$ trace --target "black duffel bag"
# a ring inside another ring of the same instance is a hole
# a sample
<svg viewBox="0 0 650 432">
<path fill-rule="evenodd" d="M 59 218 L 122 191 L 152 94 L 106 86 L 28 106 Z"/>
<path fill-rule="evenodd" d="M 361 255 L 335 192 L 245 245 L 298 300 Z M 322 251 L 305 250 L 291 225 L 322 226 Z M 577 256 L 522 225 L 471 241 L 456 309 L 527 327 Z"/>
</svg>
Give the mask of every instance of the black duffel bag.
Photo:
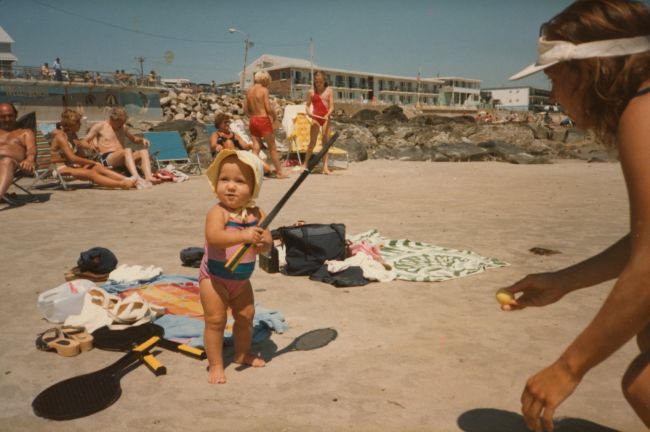
<svg viewBox="0 0 650 432">
<path fill-rule="evenodd" d="M 326 260 L 345 260 L 345 224 L 332 223 L 334 224 L 308 224 L 279 228 L 281 238 L 285 246 L 286 256 L 286 266 L 283 271 L 288 275 L 310 275 L 319 269 Z"/>
</svg>

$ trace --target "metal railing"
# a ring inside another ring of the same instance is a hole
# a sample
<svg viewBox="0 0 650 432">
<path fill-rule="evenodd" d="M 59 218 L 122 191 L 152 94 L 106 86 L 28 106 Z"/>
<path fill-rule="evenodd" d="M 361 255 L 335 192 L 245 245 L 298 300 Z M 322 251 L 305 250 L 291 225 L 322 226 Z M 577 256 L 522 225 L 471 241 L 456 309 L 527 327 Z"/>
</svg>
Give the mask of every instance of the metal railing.
<svg viewBox="0 0 650 432">
<path fill-rule="evenodd" d="M 0 68 L 0 79 L 23 80 L 30 81 L 71 83 L 93 85 L 112 85 L 127 86 L 150 87 L 164 87 L 160 81 L 160 77 L 150 80 L 147 74 L 143 78 L 138 74 L 120 74 L 97 71 L 69 69 L 62 70 L 61 79 L 57 81 L 54 69 L 50 67 L 48 75 L 43 73 L 41 67 L 13 65 L 11 68 Z"/>
</svg>

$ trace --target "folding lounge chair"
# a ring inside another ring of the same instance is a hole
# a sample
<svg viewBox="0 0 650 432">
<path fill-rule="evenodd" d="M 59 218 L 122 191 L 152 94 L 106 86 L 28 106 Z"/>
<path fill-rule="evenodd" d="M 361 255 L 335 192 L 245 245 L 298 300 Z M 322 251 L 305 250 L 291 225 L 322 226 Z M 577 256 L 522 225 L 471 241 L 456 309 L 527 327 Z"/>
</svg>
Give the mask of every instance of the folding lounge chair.
<svg viewBox="0 0 650 432">
<path fill-rule="evenodd" d="M 21 190 L 24 194 L 20 196 L 14 193 L 7 192 L 3 198 L 0 201 L 3 201 L 13 207 L 22 205 L 28 202 L 32 202 L 39 201 L 39 199 L 36 195 L 32 194 L 29 190 L 19 184 L 18 185 L 18 181 L 26 176 L 19 168 L 15 173 L 12 181 L 12 185 L 17 188 Z"/>
<path fill-rule="evenodd" d="M 36 148 L 35 171 L 36 178 L 29 187 L 31 189 L 49 187 L 60 187 L 65 190 L 70 190 L 70 186 L 66 180 L 66 178 L 70 180 L 74 179 L 73 177 L 65 176 L 61 174 L 57 166 L 51 162 L 51 152 L 50 141 L 46 135 L 38 129 L 36 132 Z"/>
<path fill-rule="evenodd" d="M 293 119 L 291 132 L 287 132 L 290 145 L 289 153 L 296 153 L 299 162 L 301 163 L 301 154 L 306 153 L 310 140 L 311 123 L 307 116 L 304 112 L 298 112 Z M 336 168 L 347 169 L 349 161 L 347 151 L 336 147 L 331 147 L 328 152 L 330 156 L 329 166 Z M 313 152 L 316 154 L 322 150 L 322 134 L 319 133 Z"/>
<path fill-rule="evenodd" d="M 162 168 L 161 163 L 168 162 L 180 163 L 181 165 L 177 167 L 179 170 L 190 173 L 197 171 L 200 176 L 202 170 L 196 153 L 196 160 L 192 161 L 188 155 L 184 142 L 178 131 L 164 131 L 162 132 L 145 132 L 144 137 L 150 141 L 150 154 L 158 170 Z"/>
</svg>

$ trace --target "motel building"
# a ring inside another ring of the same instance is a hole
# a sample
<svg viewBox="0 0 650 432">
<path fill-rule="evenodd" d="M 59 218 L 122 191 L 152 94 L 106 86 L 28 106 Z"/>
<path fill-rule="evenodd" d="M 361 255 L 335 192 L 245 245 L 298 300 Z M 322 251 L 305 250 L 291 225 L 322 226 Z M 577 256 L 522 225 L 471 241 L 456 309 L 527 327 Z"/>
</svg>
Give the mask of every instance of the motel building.
<svg viewBox="0 0 650 432">
<path fill-rule="evenodd" d="M 332 89 L 337 102 L 350 103 L 358 103 L 433 106 L 475 106 L 479 104 L 480 96 L 480 80 L 457 77 L 424 78 L 397 76 L 371 72 L 353 71 L 319 66 L 314 63 L 313 71 L 322 70 L 327 76 L 327 82 Z M 284 98 L 305 100 L 311 85 L 312 64 L 308 60 L 276 56 L 265 54 L 246 66 L 245 89 L 253 85 L 253 74 L 260 70 L 266 70 L 271 75 L 272 81 L 269 87 L 270 94 Z"/>
<path fill-rule="evenodd" d="M 504 87 L 502 88 L 486 88 L 481 90 L 483 100 L 494 106 L 496 108 L 510 110 L 533 111 L 537 110 L 541 107 L 550 105 L 550 99 L 551 91 L 532 87 Z"/>
</svg>

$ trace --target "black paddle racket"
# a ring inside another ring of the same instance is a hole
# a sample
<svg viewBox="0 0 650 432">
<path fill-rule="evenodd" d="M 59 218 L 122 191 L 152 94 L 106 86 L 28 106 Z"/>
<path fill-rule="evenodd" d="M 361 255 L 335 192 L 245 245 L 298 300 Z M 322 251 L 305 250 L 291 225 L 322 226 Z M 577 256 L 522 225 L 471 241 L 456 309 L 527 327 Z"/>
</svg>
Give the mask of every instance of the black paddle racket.
<svg viewBox="0 0 650 432">
<path fill-rule="evenodd" d="M 292 195 L 298 188 L 309 174 L 314 167 L 319 163 L 322 158 L 329 150 L 340 134 L 336 131 L 323 146 L 320 152 L 313 157 L 306 168 L 297 179 L 291 187 L 274 207 L 261 222 L 258 226 L 263 229 L 267 228 Z M 246 243 L 240 247 L 234 255 L 226 262 L 225 267 L 228 271 L 233 272 L 236 268 L 241 260 L 253 244 Z"/>
<path fill-rule="evenodd" d="M 105 326 L 98 329 L 93 332 L 94 344 L 96 348 L 115 351 L 125 351 L 130 349 L 135 345 L 139 344 L 153 336 L 158 336 L 160 339 L 157 345 L 169 350 L 182 353 L 193 357 L 202 360 L 206 358 L 204 350 L 193 347 L 166 339 L 164 339 L 164 328 L 154 323 L 146 323 L 141 325 L 129 327 L 123 330 L 112 330 Z"/>
<path fill-rule="evenodd" d="M 34 412 L 37 416 L 55 420 L 68 420 L 87 416 L 102 410 L 113 404 L 121 395 L 120 379 L 124 372 L 134 363 L 142 361 L 143 354 L 158 342 L 159 338 L 155 336 L 131 350 L 116 362 L 98 371 L 67 379 L 49 387 L 36 396 L 32 404 Z"/>
<path fill-rule="evenodd" d="M 274 357 L 293 351 L 307 351 L 322 348 L 334 340 L 335 340 L 338 334 L 336 330 L 331 328 L 324 328 L 310 331 L 295 338 L 289 345 L 273 354 Z"/>
</svg>

